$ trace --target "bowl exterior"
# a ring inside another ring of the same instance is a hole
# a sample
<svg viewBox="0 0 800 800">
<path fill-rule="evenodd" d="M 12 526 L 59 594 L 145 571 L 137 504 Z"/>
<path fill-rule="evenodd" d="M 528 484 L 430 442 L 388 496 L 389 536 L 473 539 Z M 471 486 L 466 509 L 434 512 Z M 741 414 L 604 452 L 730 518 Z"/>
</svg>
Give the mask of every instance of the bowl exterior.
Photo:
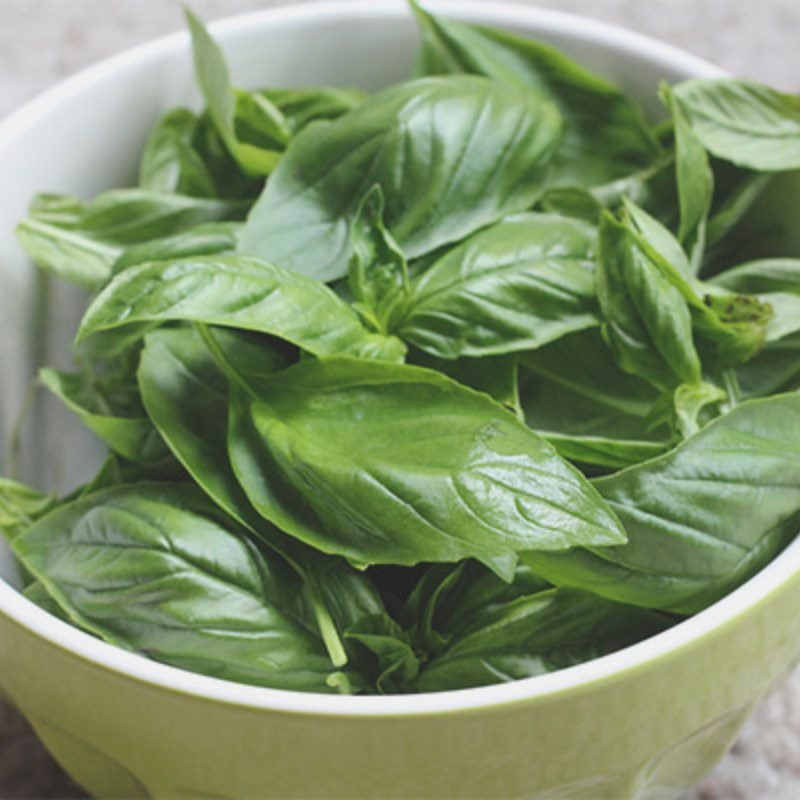
<svg viewBox="0 0 800 800">
<path fill-rule="evenodd" d="M 424 708 L 425 697 L 394 701 L 392 714 L 319 713 L 230 699 L 179 687 L 149 680 L 69 642 L 90 640 L 33 608 L 0 578 L 0 688 L 26 715 L 48 748 L 76 781 L 97 797 L 340 798 L 569 798 L 590 800 L 676 797 L 710 770 L 729 745 L 756 701 L 796 663 L 800 644 L 800 578 L 796 569 L 770 586 L 765 583 L 722 623 L 660 654 L 557 691 L 537 692 L 537 680 L 520 683 L 514 699 L 437 711 Z M 46 296 L 9 233 L 34 190 L 73 191 L 86 195 L 130 180 L 147 129 L 160 111 L 193 95 L 186 39 L 174 37 L 111 61 L 37 101 L 0 130 L 0 285 L 0 342 L 3 374 L 0 384 L 0 433 L 5 437 L 35 365 L 31 353 L 43 362 L 61 363 L 69 356 L 69 331 L 85 298 L 53 287 Z M 400 4 L 353 2 L 268 12 L 224 24 L 216 30 L 230 52 L 234 75 L 241 84 L 363 83 L 371 89 L 407 73 L 416 39 L 413 23 Z M 488 3 L 443 4 L 444 11 L 548 39 L 645 99 L 662 78 L 676 80 L 714 69 L 653 42 L 562 15 Z M 86 444 L 46 408 L 32 417 L 44 446 L 26 448 L 40 459 L 25 463 L 27 474 L 50 482 L 59 469 L 74 477 Z M 0 545 L 0 576 L 10 575 L 9 555 Z"/>
<path fill-rule="evenodd" d="M 756 701 L 796 663 L 800 638 L 800 581 L 792 581 L 728 625 L 687 646 L 626 672 L 560 693 L 468 711 L 387 717 L 346 717 L 257 709 L 175 692 L 115 672 L 63 650 L 0 614 L 0 672 L 3 688 L 30 721 L 45 744 L 74 779 L 96 797 L 216 798 L 371 798 L 503 798 L 607 800 L 676 798 L 708 772 L 727 749 Z"/>
</svg>

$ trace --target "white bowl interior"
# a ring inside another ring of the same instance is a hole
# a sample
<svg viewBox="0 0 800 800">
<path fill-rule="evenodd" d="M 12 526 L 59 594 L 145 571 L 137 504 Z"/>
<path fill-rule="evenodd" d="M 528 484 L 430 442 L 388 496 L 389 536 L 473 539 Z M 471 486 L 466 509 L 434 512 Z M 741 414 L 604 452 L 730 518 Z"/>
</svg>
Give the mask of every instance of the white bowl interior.
<svg viewBox="0 0 800 800">
<path fill-rule="evenodd" d="M 100 463 L 101 448 L 74 418 L 39 392 L 33 402 L 25 401 L 36 369 L 45 363 L 69 367 L 71 339 L 86 296 L 43 277 L 31 266 L 14 238 L 13 229 L 35 191 L 69 192 L 87 199 L 102 190 L 132 183 L 137 159 L 152 123 L 165 109 L 178 104 L 197 106 L 199 98 L 194 86 L 187 37 L 180 33 L 138 48 L 77 75 L 0 124 L 0 171 L 4 184 L 0 197 L 0 332 L 0 444 L 9 442 L 26 405 L 18 449 L 20 478 L 41 488 L 67 490 L 87 479 Z M 417 29 L 405 6 L 399 2 L 346 2 L 294 7 L 251 14 L 214 25 L 211 30 L 225 48 L 236 84 L 244 86 L 358 85 L 369 90 L 408 77 L 418 44 Z M 653 115 L 661 113 L 655 90 L 659 82 L 722 74 L 715 67 L 664 44 L 602 24 L 554 12 L 497 3 L 464 3 L 434 2 L 427 4 L 433 11 L 504 28 L 552 43 L 587 66 L 623 85 Z M 0 541 L 0 576 L 15 584 L 16 570 L 8 548 Z M 87 638 L 53 620 L 53 637 L 71 644 L 70 636 Z M 0 455 L 0 475 L 9 473 L 13 463 L 4 446 Z M 121 652 L 105 660 L 127 664 L 131 657 Z M 0 580 L 0 608 L 5 590 Z M 800 549 L 793 547 L 795 565 Z"/>
</svg>

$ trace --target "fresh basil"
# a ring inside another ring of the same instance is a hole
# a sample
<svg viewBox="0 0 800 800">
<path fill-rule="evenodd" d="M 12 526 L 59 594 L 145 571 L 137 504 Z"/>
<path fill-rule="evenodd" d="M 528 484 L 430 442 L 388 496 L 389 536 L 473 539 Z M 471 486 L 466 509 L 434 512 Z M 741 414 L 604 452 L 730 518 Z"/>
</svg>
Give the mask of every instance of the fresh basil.
<svg viewBox="0 0 800 800">
<path fill-rule="evenodd" d="M 191 35 L 195 69 L 198 83 L 205 99 L 209 116 L 230 154 L 246 174 L 253 175 L 268 175 L 278 162 L 280 151 L 290 137 L 288 125 L 280 112 L 265 96 L 236 90 L 231 86 L 227 63 L 221 50 L 195 15 L 187 9 L 186 16 Z"/>
<path fill-rule="evenodd" d="M 557 585 L 579 587 L 620 602 L 681 613 L 695 613 L 749 577 L 772 558 L 800 527 L 800 394 L 788 394 L 742 403 L 669 453 L 595 482 L 596 488 L 622 521 L 630 541 L 624 545 L 605 548 L 577 549 L 564 554 L 526 553 L 523 559 L 535 571 Z"/>
<path fill-rule="evenodd" d="M 213 177 L 194 144 L 198 129 L 198 117 L 187 109 L 178 108 L 168 112 L 157 124 L 151 133 L 142 156 L 139 172 L 139 185 L 144 189 L 152 191 L 203 197 L 216 197 L 216 189 Z"/>
<path fill-rule="evenodd" d="M 88 376 L 80 373 L 70 374 L 46 368 L 40 371 L 39 380 L 74 413 L 78 416 L 82 423 L 107 444 L 110 449 L 127 459 L 136 462 L 156 462 L 168 454 L 160 435 L 142 409 L 136 409 L 137 403 L 126 397 L 122 407 Z"/>
<path fill-rule="evenodd" d="M 139 323 L 189 321 L 264 333 L 279 337 L 316 355 L 347 353 L 395 359 L 403 354 L 402 344 L 394 338 L 369 333 L 361 325 L 355 313 L 328 288 L 314 280 L 254 258 L 221 255 L 143 264 L 120 273 L 92 302 L 79 328 L 78 342 L 93 334 Z"/>
<path fill-rule="evenodd" d="M 222 50 L 195 16 L 187 14 L 202 109 L 166 108 L 142 148 L 137 188 L 116 189 L 84 201 L 70 195 L 38 194 L 17 233 L 38 266 L 93 292 L 73 345 L 76 365 L 70 372 L 44 367 L 40 379 L 108 449 L 95 476 L 62 497 L 0 477 L 0 530 L 16 555 L 24 596 L 61 620 L 135 653 L 202 674 L 276 689 L 373 694 L 449 691 L 526 678 L 578 664 L 654 635 L 714 602 L 752 576 L 794 538 L 800 526 L 800 261 L 786 226 L 800 160 L 800 100 L 745 80 L 693 80 L 659 89 L 666 119 L 650 122 L 620 89 L 545 43 L 429 14 L 411 0 L 423 44 L 413 76 L 371 94 L 351 87 L 235 86 Z"/>
<path fill-rule="evenodd" d="M 716 156 L 743 167 L 766 172 L 800 169 L 800 98 L 774 90 L 752 81 L 727 79 L 695 79 L 684 82 L 673 89 L 674 101 L 685 115 L 704 147 Z"/>
<path fill-rule="evenodd" d="M 511 217 L 468 238 L 437 261 L 412 282 L 407 300 L 395 307 L 390 328 L 404 340 L 440 358 L 474 357 L 534 349 L 574 331 L 597 325 L 596 291 L 593 267 L 596 233 L 594 228 L 574 219 L 544 214 L 524 214 Z"/>
<path fill-rule="evenodd" d="M 511 86 L 500 86 L 484 78 L 464 76 L 423 79 L 395 85 L 372 96 L 356 109 L 332 122 L 310 125 L 292 140 L 240 234 L 240 252 L 264 258 L 283 267 L 327 281 L 345 276 L 352 252 L 350 232 L 361 196 L 374 184 L 381 185 L 385 197 L 385 225 L 408 258 L 422 256 L 508 214 L 529 207 L 540 192 L 543 170 L 560 133 L 560 115 L 551 103 Z"/>
<path fill-rule="evenodd" d="M 55 502 L 54 498 L 13 480 L 0 478 L 0 532 L 10 541 L 32 524 L 36 520 L 53 506 Z"/>
<path fill-rule="evenodd" d="M 644 639 L 669 627 L 668 619 L 656 614 L 602 600 L 590 594 L 562 589 L 551 589 L 513 599 L 497 606 L 484 609 L 454 633 L 446 649 L 430 661 L 414 684 L 417 691 L 440 691 L 505 682 L 535 676 L 589 660 Z"/>
<path fill-rule="evenodd" d="M 698 383 L 701 377 L 701 363 L 693 342 L 691 313 L 684 297 L 662 272 L 647 252 L 641 247 L 629 227 L 606 214 L 601 222 L 600 235 L 600 255 L 598 265 L 598 296 L 604 320 L 602 329 L 604 337 L 614 353 L 620 367 L 631 374 L 640 375 L 657 387 L 669 388 L 681 382 Z"/>
<path fill-rule="evenodd" d="M 422 49 L 416 71 L 424 75 L 460 73 L 483 75 L 503 83 L 518 86 L 536 95 L 548 97 L 557 105 L 565 121 L 565 136 L 555 155 L 550 181 L 557 184 L 600 185 L 629 174 L 648 165 L 659 150 L 640 109 L 613 84 L 586 70 L 554 48 L 506 32 L 436 17 L 411 2 L 422 32 Z"/>
<path fill-rule="evenodd" d="M 72 198 L 59 199 L 49 195 L 34 203 L 29 217 L 17 226 L 17 235 L 25 251 L 38 266 L 82 287 L 92 289 L 102 286 L 109 279 L 114 264 L 127 248 L 147 242 L 157 237 L 169 236 L 203 223 L 240 218 L 246 211 L 246 206 L 239 202 L 149 192 L 137 189 L 107 191 L 86 206 Z M 70 214 L 64 213 L 64 203 L 70 203 Z"/>
<path fill-rule="evenodd" d="M 252 399 L 241 393 L 233 397 L 229 447 L 235 472 L 254 506 L 270 521 L 311 545 L 362 564 L 413 564 L 423 561 L 453 561 L 475 557 L 502 574 L 509 574 L 519 551 L 527 549 L 563 549 L 585 541 L 611 543 L 622 536 L 614 516 L 605 510 L 585 481 L 509 412 L 437 373 L 423 369 L 347 359 L 332 359 L 301 364 L 277 376 Z"/>
<path fill-rule="evenodd" d="M 74 623 L 110 642 L 167 663 L 222 678 L 270 687 L 331 692 L 326 680 L 334 671 L 318 638 L 296 616 L 291 571 L 262 552 L 192 486 L 165 484 L 137 484 L 101 491 L 55 510 L 14 540 L 14 551 Z"/>
</svg>

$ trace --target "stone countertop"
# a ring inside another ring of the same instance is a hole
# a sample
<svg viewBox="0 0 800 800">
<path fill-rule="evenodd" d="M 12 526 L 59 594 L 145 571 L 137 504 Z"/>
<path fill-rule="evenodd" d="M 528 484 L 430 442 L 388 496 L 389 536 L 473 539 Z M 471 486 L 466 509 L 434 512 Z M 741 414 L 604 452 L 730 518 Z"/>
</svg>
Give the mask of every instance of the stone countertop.
<svg viewBox="0 0 800 800">
<path fill-rule="evenodd" d="M 0 0 L 0 117 L 74 71 L 139 42 L 182 27 L 181 4 L 176 0 L 31 0 Z M 800 49 L 797 36 L 800 29 L 800 2 L 794 0 L 645 0 L 541 0 L 536 4 L 594 17 L 660 38 L 714 62 L 737 75 L 751 77 L 788 91 L 800 91 Z M 715 771 L 687 800 L 797 800 L 800 796 L 800 670 L 765 700 L 731 751 Z M 0 798 L 81 798 L 84 794 L 68 780 L 40 746 L 26 724 L 16 712 L 0 703 Z M 286 5 L 298 0 L 191 0 L 192 8 L 206 20 L 274 5 Z"/>
</svg>

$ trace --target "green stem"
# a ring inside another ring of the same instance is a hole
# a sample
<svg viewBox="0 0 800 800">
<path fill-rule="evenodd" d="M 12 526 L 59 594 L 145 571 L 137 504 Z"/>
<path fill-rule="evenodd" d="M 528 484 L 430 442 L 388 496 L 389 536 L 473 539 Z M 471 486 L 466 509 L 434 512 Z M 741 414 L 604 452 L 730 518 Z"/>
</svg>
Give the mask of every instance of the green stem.
<svg viewBox="0 0 800 800">
<path fill-rule="evenodd" d="M 729 369 L 722 372 L 722 379 L 723 387 L 727 394 L 727 400 L 723 405 L 723 410 L 726 412 L 731 410 L 737 406 L 741 399 L 741 393 L 737 373 L 733 370 Z"/>
<path fill-rule="evenodd" d="M 342 642 L 330 613 L 322 601 L 315 586 L 311 582 L 307 577 L 307 585 L 311 603 L 320 633 L 334 667 L 342 667 L 347 664 L 348 658 Z"/>
</svg>

